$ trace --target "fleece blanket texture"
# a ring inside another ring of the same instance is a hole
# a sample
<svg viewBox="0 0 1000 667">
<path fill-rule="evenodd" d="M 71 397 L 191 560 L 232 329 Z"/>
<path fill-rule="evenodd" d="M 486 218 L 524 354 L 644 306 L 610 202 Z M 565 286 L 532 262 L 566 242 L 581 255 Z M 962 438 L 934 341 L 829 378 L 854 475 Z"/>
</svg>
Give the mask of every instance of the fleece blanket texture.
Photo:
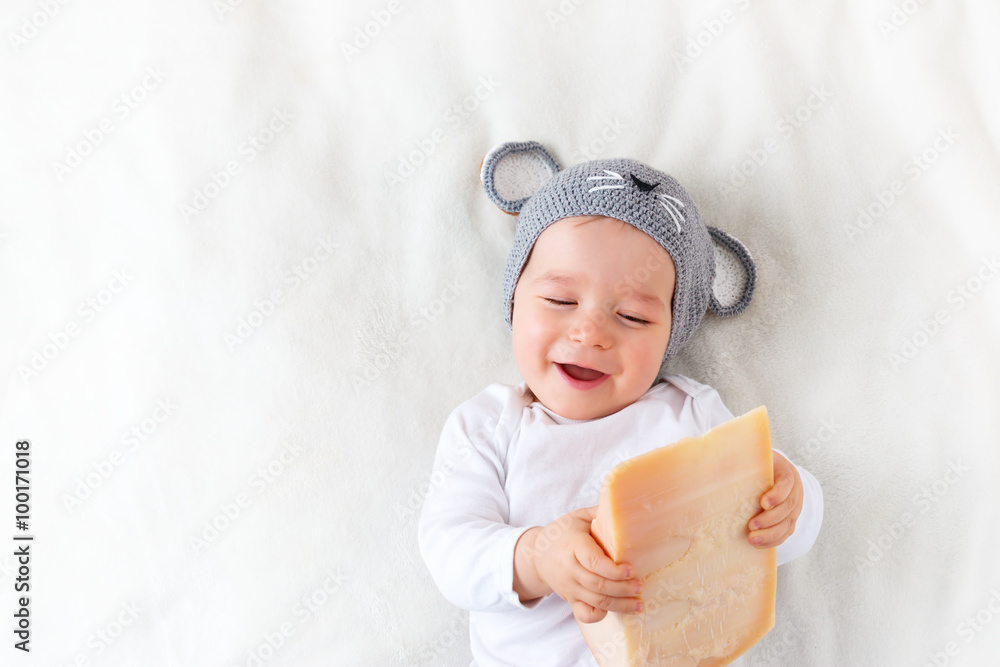
<svg viewBox="0 0 1000 667">
<path fill-rule="evenodd" d="M 826 524 L 812 552 L 780 569 L 776 628 L 746 656 L 750 666 L 994 666 L 1000 658 L 1000 372 L 1000 94 L 1000 7 L 988 0 L 609 2 L 562 0 L 466 3 L 223 0 L 158 3 L 9 0 L 1 8 L 0 301 L 4 324 L 0 355 L 0 663 L 7 665 L 362 665 L 391 666 L 468 665 L 467 614 L 442 599 L 419 558 L 415 531 L 441 426 L 452 409 L 493 382 L 520 383 L 502 310 L 502 277 L 515 223 L 491 204 L 478 185 L 479 160 L 500 141 L 539 140 L 566 166 L 601 157 L 632 157 L 677 177 L 705 220 L 744 241 L 758 265 L 758 288 L 748 311 L 730 320 L 710 315 L 669 370 L 715 386 L 735 414 L 766 404 L 776 446 L 816 475 L 825 490 Z"/>
</svg>

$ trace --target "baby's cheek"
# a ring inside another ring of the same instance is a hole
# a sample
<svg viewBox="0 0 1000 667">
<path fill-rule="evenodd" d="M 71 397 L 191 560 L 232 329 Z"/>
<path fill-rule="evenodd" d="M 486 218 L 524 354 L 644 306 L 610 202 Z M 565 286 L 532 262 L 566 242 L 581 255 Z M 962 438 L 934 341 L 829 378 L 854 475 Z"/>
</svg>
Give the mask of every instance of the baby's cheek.
<svg viewBox="0 0 1000 667">
<path fill-rule="evenodd" d="M 661 329 L 652 340 L 650 344 L 650 363 L 655 364 L 658 370 L 666 351 L 669 340 L 669 326 L 665 332 Z"/>
<path fill-rule="evenodd" d="M 547 341 L 550 337 L 543 322 L 536 318 L 531 318 L 530 314 L 522 313 L 523 317 L 515 332 L 514 339 L 515 357 L 519 366 L 525 367 L 537 370 L 543 366 L 547 351 Z"/>
</svg>

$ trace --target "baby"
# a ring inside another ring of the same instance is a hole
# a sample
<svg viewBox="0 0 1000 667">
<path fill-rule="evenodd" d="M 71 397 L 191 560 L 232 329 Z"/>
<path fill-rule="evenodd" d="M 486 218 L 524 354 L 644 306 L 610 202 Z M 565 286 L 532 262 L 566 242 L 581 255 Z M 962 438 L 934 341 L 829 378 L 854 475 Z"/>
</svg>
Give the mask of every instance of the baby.
<svg viewBox="0 0 1000 667">
<path fill-rule="evenodd" d="M 602 619 L 608 612 L 633 613 L 642 611 L 641 586 L 630 564 L 611 561 L 589 533 L 603 478 L 616 464 L 684 437 L 698 435 L 733 417 L 714 389 L 683 376 L 665 374 L 666 364 L 691 337 L 707 310 L 732 316 L 747 308 L 753 293 L 757 271 L 748 250 L 733 237 L 703 224 L 690 197 L 672 177 L 631 159 L 599 160 L 561 170 L 556 160 L 535 141 L 499 145 L 485 157 L 480 173 L 486 193 L 503 211 L 520 214 L 505 277 L 505 316 L 512 330 L 514 358 L 525 382 L 515 387 L 495 383 L 454 409 L 445 424 L 434 463 L 433 484 L 422 511 L 418 536 L 421 554 L 444 597 L 469 612 L 473 666 L 544 665 L 597 665 L 573 618 L 587 624 Z M 774 450 L 774 486 L 760 496 L 761 511 L 747 525 L 749 543 L 760 549 L 776 547 L 779 566 L 808 552 L 822 523 L 822 492 L 816 478 Z"/>
</svg>

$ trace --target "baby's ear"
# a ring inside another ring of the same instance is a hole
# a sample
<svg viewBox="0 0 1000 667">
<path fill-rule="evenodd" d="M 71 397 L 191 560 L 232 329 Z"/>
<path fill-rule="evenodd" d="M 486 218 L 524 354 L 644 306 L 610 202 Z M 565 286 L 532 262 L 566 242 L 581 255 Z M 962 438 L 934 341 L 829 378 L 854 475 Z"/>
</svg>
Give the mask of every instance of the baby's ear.
<svg viewBox="0 0 1000 667">
<path fill-rule="evenodd" d="M 560 166 L 554 157 L 538 142 L 506 142 L 495 147 L 486 154 L 481 165 L 480 178 L 487 195 L 499 208 L 508 213 L 517 214 L 526 201 L 546 182 L 560 170 Z"/>
<path fill-rule="evenodd" d="M 722 316 L 729 316 L 741 313 L 750 303 L 756 285 L 756 266 L 749 251 L 741 242 L 724 232 L 713 227 L 707 227 L 712 238 L 715 261 L 715 275 L 709 307 L 711 311 Z"/>
</svg>

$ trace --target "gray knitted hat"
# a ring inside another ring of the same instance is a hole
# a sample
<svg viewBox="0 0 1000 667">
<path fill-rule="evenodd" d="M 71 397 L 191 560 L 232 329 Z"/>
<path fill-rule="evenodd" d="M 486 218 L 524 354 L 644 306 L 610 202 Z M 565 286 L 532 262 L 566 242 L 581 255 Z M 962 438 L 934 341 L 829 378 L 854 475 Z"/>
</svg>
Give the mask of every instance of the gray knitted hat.
<svg viewBox="0 0 1000 667">
<path fill-rule="evenodd" d="M 670 254 L 676 270 L 671 334 L 659 372 L 664 372 L 667 363 L 684 346 L 699 325 L 707 309 L 724 316 L 739 314 L 750 304 L 756 281 L 756 267 L 748 250 L 737 239 L 713 227 L 705 227 L 690 196 L 673 177 L 632 159 L 605 159 L 586 162 L 564 170 L 541 144 L 533 142 L 507 142 L 492 149 L 483 160 L 480 177 L 487 195 L 503 211 L 518 215 L 515 235 L 504 277 L 505 322 L 511 327 L 513 291 L 535 241 L 550 224 L 569 216 L 600 215 L 619 219 L 648 234 Z"/>
</svg>

